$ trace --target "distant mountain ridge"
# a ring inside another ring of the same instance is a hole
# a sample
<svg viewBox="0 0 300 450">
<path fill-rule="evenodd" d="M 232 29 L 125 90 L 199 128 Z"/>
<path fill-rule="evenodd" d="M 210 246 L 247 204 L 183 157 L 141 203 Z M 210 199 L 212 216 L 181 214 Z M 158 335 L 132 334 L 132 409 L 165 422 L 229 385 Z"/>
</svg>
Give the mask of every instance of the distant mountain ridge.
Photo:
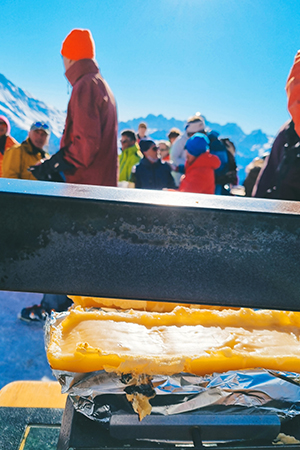
<svg viewBox="0 0 300 450">
<path fill-rule="evenodd" d="M 255 130 L 247 135 L 243 131 L 236 123 L 229 123 L 222 125 L 208 121 L 204 116 L 207 129 L 214 130 L 220 133 L 220 137 L 228 137 L 236 145 L 236 159 L 239 170 L 239 179 L 241 183 L 245 178 L 245 168 L 255 157 L 260 156 L 271 148 L 274 138 L 273 136 L 268 135 L 261 130 Z M 174 118 L 168 119 L 161 115 L 156 116 L 150 113 L 146 118 L 141 117 L 133 119 L 126 122 L 119 122 L 119 131 L 129 128 L 137 131 L 139 122 L 146 122 L 148 129 L 148 135 L 155 140 L 167 140 L 167 135 L 171 128 L 175 127 L 184 132 L 186 121 L 179 120 Z"/>
<path fill-rule="evenodd" d="M 0 114 L 7 116 L 11 124 L 12 129 L 11 134 L 21 143 L 27 136 L 29 128 L 34 121 L 43 121 L 48 123 L 51 129 L 51 135 L 49 145 L 49 153 L 52 154 L 57 151 L 59 147 L 59 143 L 64 127 L 66 113 L 44 103 L 34 98 L 28 93 L 16 86 L 3 75 L 0 73 Z M 234 143 L 237 150 L 236 158 L 239 169 L 239 178 L 241 183 L 245 177 L 245 168 L 252 160 L 255 157 L 262 154 L 271 147 L 273 140 L 273 136 L 269 136 L 261 130 L 256 130 L 247 135 L 243 131 L 236 123 L 229 123 L 222 125 L 208 121 L 205 117 L 207 128 L 215 130 L 219 132 L 221 137 L 229 137 Z M 134 130 L 138 130 L 138 124 L 142 121 L 147 123 L 148 129 L 148 135 L 155 140 L 166 140 L 168 132 L 171 128 L 176 127 L 183 131 L 187 122 L 173 118 L 168 119 L 161 114 L 157 115 L 150 114 L 146 117 L 141 117 L 132 119 L 125 122 L 119 122 L 119 133 L 125 129 L 129 128 Z"/>
</svg>

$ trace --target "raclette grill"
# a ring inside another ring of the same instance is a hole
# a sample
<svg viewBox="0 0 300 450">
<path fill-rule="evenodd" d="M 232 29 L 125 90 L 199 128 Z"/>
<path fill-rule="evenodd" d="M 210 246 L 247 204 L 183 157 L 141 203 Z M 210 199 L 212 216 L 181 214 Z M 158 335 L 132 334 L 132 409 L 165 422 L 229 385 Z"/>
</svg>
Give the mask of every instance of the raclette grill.
<svg viewBox="0 0 300 450">
<path fill-rule="evenodd" d="M 299 311 L 300 273 L 299 265 L 300 243 L 300 204 L 295 202 L 211 196 L 196 194 L 123 189 L 16 180 L 0 179 L 0 207 L 3 212 L 0 227 L 0 290 L 53 293 L 188 303 L 197 303 L 225 306 L 291 310 Z M 240 415 L 236 414 L 208 414 L 165 416 L 150 415 L 140 422 L 135 414 L 121 414 L 112 417 L 109 425 L 106 429 L 77 412 L 68 398 L 62 421 L 58 449 L 149 448 L 172 448 L 209 445 L 225 448 L 274 448 L 272 441 L 280 431 L 300 438 L 299 417 L 281 425 L 277 415 L 269 414 Z M 280 448 L 300 448 L 297 444 L 286 445 Z"/>
</svg>

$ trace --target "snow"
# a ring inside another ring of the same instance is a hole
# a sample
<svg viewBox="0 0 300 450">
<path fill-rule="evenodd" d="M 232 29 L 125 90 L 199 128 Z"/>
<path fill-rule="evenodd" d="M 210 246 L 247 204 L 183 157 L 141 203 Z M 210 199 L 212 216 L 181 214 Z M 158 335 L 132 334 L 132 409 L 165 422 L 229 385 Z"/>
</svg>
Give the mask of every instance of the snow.
<svg viewBox="0 0 300 450">
<path fill-rule="evenodd" d="M 17 317 L 22 308 L 40 303 L 43 294 L 10 292 L 0 291 L 0 349 L 1 353 L 0 366 L 0 389 L 5 385 L 13 381 L 22 380 L 55 380 L 46 357 L 44 339 L 43 323 L 29 323 L 22 321 Z"/>
<path fill-rule="evenodd" d="M 9 118 L 12 128 L 28 132 L 31 125 L 34 121 L 46 122 L 50 127 L 54 141 L 57 144 L 63 132 L 66 114 L 53 107 L 48 106 L 44 103 L 32 97 L 32 96 L 16 86 L 0 74 L 0 113 L 5 115 Z"/>
</svg>

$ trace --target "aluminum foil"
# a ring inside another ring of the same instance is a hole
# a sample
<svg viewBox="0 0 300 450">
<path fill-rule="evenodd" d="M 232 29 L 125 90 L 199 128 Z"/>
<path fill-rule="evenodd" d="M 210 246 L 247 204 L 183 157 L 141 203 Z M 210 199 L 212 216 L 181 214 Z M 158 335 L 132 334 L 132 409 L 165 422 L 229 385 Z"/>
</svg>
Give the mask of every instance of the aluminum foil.
<svg viewBox="0 0 300 450">
<path fill-rule="evenodd" d="M 299 374 L 291 373 L 272 372 L 262 369 L 255 370 L 231 371 L 221 374 L 215 374 L 203 377 L 199 377 L 189 374 L 179 374 L 172 376 L 156 376 L 152 378 L 152 385 L 156 395 L 150 402 L 152 406 L 152 414 L 171 415 L 185 413 L 197 413 L 201 410 L 210 413 L 237 413 L 250 414 L 258 411 L 277 414 L 282 422 L 300 414 L 300 385 L 298 384 Z M 93 420 L 108 423 L 112 415 L 122 412 L 135 414 L 126 398 L 126 393 L 129 386 L 135 387 L 135 381 L 121 377 L 114 373 L 108 373 L 101 371 L 84 374 L 57 371 L 53 371 L 55 376 L 62 386 L 62 393 L 68 393 L 76 410 Z"/>
</svg>

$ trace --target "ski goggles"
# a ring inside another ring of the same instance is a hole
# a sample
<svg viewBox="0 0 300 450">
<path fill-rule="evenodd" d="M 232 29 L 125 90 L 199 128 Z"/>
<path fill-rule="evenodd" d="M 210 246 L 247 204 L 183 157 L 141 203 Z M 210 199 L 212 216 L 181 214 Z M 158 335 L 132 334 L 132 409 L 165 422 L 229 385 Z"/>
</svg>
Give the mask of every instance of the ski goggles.
<svg viewBox="0 0 300 450">
<path fill-rule="evenodd" d="M 32 124 L 30 130 L 42 130 L 46 132 L 48 134 L 50 134 L 50 130 L 48 125 L 46 123 L 40 122 L 36 122 Z"/>
</svg>

